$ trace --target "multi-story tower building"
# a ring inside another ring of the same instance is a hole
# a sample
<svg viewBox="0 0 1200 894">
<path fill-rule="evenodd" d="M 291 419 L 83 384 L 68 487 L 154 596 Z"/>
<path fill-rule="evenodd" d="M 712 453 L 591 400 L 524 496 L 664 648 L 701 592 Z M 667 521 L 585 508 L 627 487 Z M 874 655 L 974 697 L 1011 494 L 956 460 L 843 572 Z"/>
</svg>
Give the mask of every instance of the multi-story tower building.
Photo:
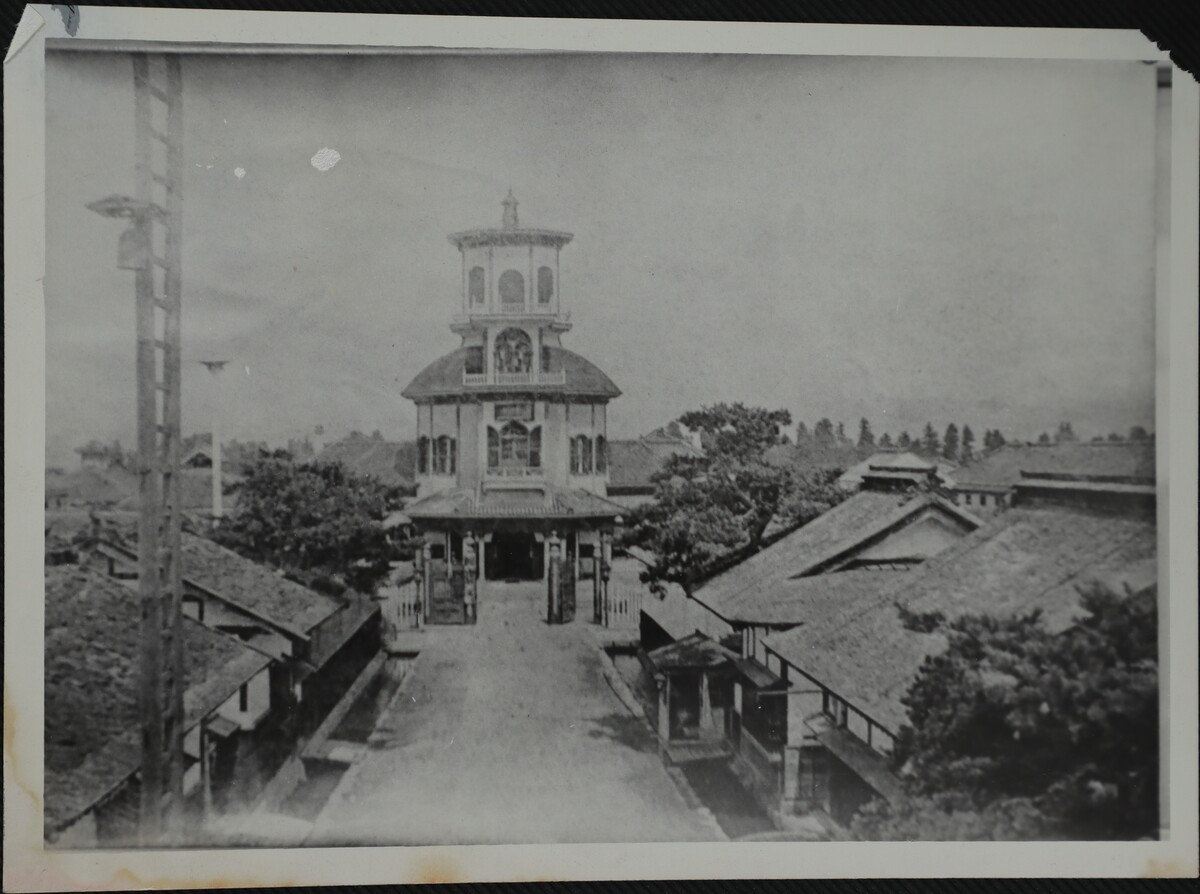
<svg viewBox="0 0 1200 894">
<path fill-rule="evenodd" d="M 418 498 L 405 510 L 425 537 L 426 609 L 431 621 L 472 620 L 479 591 L 474 581 L 559 578 L 572 599 L 576 580 L 590 575 L 599 580 L 606 560 L 608 539 L 621 508 L 605 498 L 608 473 L 607 406 L 621 391 L 597 366 L 561 346 L 561 338 L 572 326 L 562 307 L 560 252 L 573 239 L 571 233 L 519 226 L 516 199 L 510 193 L 503 203 L 502 227 L 453 233 L 449 238 L 462 254 L 461 309 L 450 328 L 463 339 L 459 348 L 428 365 L 402 392 L 417 405 Z"/>
</svg>

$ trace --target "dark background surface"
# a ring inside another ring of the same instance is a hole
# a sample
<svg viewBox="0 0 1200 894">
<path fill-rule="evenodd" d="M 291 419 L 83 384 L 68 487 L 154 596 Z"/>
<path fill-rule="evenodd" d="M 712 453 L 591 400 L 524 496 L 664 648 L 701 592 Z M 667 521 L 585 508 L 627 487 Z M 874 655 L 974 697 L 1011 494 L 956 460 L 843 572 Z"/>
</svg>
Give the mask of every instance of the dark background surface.
<svg viewBox="0 0 1200 894">
<path fill-rule="evenodd" d="M 850 24 L 1070 28 L 1137 29 L 1170 54 L 1173 61 L 1195 78 L 1200 70 L 1200 4 L 1192 0 L 956 0 L 800 0 L 796 2 L 719 2 L 715 0 L 485 0 L 403 0 L 397 3 L 366 0 L 299 2 L 204 0 L 146 0 L 136 3 L 97 1 L 88 5 L 389 14 L 734 21 L 821 22 Z M 957 880 L 689 881 L 463 885 L 457 884 L 410 886 L 405 891 L 451 894 L 468 890 L 509 894 L 532 890 L 577 894 L 653 891 L 669 894 L 686 891 L 713 894 L 734 891 L 774 894 L 793 891 L 862 894 L 933 892 L 949 894 L 992 894 L 996 892 L 1115 892 L 1129 890 L 1173 891 L 1193 888 L 1186 880 Z M 0 25 L 6 50 L 19 21 L 24 3 L 5 0 Z M 390 890 L 384 886 L 359 886 L 348 889 L 365 894 Z M 292 890 L 319 892 L 339 889 L 312 887 Z"/>
<path fill-rule="evenodd" d="M 1138 29 L 1168 52 L 1177 65 L 1196 76 L 1200 63 L 1197 33 L 1200 25 L 1200 5 L 1191 0 L 790 0 L 752 0 L 743 3 L 726 0 L 400 0 L 394 3 L 377 0 L 313 0 L 309 2 L 257 0 L 145 0 L 136 3 L 99 0 L 89 5 L 395 14 L 733 21 L 823 22 L 827 23 L 1012 27 Z M 23 3 L 4 0 L 4 44 L 7 48 L 20 16 Z"/>
</svg>

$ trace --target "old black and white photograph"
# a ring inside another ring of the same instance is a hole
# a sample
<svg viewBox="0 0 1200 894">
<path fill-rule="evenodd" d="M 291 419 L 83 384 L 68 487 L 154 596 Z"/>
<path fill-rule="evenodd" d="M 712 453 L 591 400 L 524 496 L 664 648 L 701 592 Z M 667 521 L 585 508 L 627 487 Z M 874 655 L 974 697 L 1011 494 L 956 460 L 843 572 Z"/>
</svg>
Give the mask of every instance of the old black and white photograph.
<svg viewBox="0 0 1200 894">
<path fill-rule="evenodd" d="M 1163 309 L 1171 266 L 1172 112 L 1180 72 L 1147 41 L 1145 59 L 397 47 L 246 46 L 85 39 L 86 34 L 44 40 L 44 406 L 44 564 L 22 600 L 42 603 L 42 845 L 49 854 L 75 851 L 707 842 L 1166 842 L 1171 838 L 1166 683 L 1168 593 Z"/>
</svg>

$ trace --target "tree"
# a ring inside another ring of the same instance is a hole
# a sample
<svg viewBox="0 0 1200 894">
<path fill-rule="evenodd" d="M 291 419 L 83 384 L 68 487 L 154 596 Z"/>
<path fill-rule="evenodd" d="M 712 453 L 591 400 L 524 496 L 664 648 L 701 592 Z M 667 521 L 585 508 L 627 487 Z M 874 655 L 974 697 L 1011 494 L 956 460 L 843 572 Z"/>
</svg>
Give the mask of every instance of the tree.
<svg viewBox="0 0 1200 894">
<path fill-rule="evenodd" d="M 845 427 L 843 422 L 839 421 L 836 428 L 836 441 L 839 446 L 845 446 L 850 444 L 851 442 L 846 432 Z"/>
<path fill-rule="evenodd" d="M 1110 432 L 1106 439 L 1110 442 L 1120 442 L 1125 440 L 1121 435 L 1115 432 Z"/>
<path fill-rule="evenodd" d="M 975 435 L 969 425 L 963 425 L 960 451 L 960 460 L 962 464 L 967 464 L 971 462 L 975 459 L 974 447 L 975 441 Z"/>
<path fill-rule="evenodd" d="M 1037 611 L 1020 617 L 967 616 L 939 625 L 948 645 L 942 654 L 928 657 L 904 699 L 911 725 L 901 730 L 892 755 L 893 764 L 912 797 L 897 809 L 876 802 L 854 822 L 859 835 L 875 839 L 948 838 L 1009 838 L 1134 839 L 1158 833 L 1158 738 L 1157 615 L 1154 589 L 1120 595 L 1095 584 L 1081 595 L 1086 617 L 1062 634 L 1048 631 Z"/>
<path fill-rule="evenodd" d="M 894 448 L 894 444 L 890 435 L 885 432 L 881 437 L 879 441 L 879 448 L 886 450 L 890 450 Z"/>
<path fill-rule="evenodd" d="M 768 465 L 765 453 L 781 441 L 781 427 L 791 424 L 787 410 L 770 410 L 738 404 L 717 404 L 682 416 L 680 421 L 689 428 L 709 435 L 712 444 L 703 457 L 673 456 L 654 477 L 657 499 L 630 512 L 620 542 L 647 550 L 653 557 L 641 574 L 642 580 L 660 592 L 663 582 L 677 583 L 689 592 L 723 563 L 761 548 L 766 527 L 775 518 L 792 524 L 822 510 L 838 497 L 835 472 L 827 470 L 807 476 L 798 474 L 789 466 Z M 815 431 L 833 431 L 828 420 L 822 420 Z"/>
<path fill-rule="evenodd" d="M 399 504 L 399 491 L 370 477 L 355 475 L 339 464 L 314 461 L 299 462 L 286 451 L 279 450 L 261 455 L 245 467 L 245 478 L 233 487 L 240 494 L 235 511 L 223 519 L 214 533 L 215 540 L 244 556 L 291 571 L 335 576 L 355 589 L 370 593 L 387 574 L 393 550 L 380 523 L 389 511 Z"/>
<path fill-rule="evenodd" d="M 821 450 L 828 450 L 836 446 L 837 440 L 831 420 L 826 417 L 818 421 L 813 430 L 813 440 L 816 447 Z"/>
<path fill-rule="evenodd" d="M 951 422 L 947 427 L 944 435 L 943 442 L 942 457 L 951 462 L 957 462 L 959 454 L 959 434 L 957 426 Z"/>
<path fill-rule="evenodd" d="M 921 451 L 929 457 L 937 457 L 941 449 L 941 445 L 936 431 L 931 423 L 927 423 L 924 430 L 920 447 Z"/>
<path fill-rule="evenodd" d="M 898 437 L 897 446 L 902 450 L 908 450 L 912 447 L 913 442 L 907 431 L 902 431 Z"/>
<path fill-rule="evenodd" d="M 1055 437 L 1055 442 L 1059 443 L 1074 442 L 1079 440 L 1073 429 L 1072 423 L 1068 421 L 1064 421 L 1059 424 Z"/>
<path fill-rule="evenodd" d="M 812 437 L 804 421 L 799 421 L 797 428 L 795 443 L 798 448 L 806 449 L 812 444 Z"/>
<path fill-rule="evenodd" d="M 860 452 L 866 456 L 875 451 L 876 443 L 875 438 L 868 420 L 865 418 L 861 418 L 857 446 Z"/>
<path fill-rule="evenodd" d="M 1128 440 L 1133 441 L 1145 441 L 1150 439 L 1150 436 L 1148 432 L 1143 426 L 1135 425 L 1130 428 L 1128 435 Z"/>
<path fill-rule="evenodd" d="M 1051 439 L 1048 433 L 1043 432 L 1039 435 L 1038 442 L 1040 444 L 1051 444 Z"/>
</svg>

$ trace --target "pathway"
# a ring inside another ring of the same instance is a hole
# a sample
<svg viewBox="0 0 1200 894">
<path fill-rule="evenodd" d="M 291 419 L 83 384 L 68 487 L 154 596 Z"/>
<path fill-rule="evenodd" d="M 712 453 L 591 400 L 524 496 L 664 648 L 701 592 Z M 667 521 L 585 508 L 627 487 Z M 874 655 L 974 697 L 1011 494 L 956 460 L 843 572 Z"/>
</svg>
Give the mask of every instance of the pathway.
<svg viewBox="0 0 1200 894">
<path fill-rule="evenodd" d="M 379 722 L 364 759 L 349 771 L 318 818 L 309 844 L 444 844 L 712 840 L 711 826 L 688 806 L 663 767 L 655 743 L 641 718 L 631 714 L 615 696 L 605 679 L 595 641 L 584 617 L 562 627 L 544 624 L 544 584 L 489 584 L 480 599 L 479 622 L 472 628 L 431 629 L 405 684 Z"/>
</svg>

